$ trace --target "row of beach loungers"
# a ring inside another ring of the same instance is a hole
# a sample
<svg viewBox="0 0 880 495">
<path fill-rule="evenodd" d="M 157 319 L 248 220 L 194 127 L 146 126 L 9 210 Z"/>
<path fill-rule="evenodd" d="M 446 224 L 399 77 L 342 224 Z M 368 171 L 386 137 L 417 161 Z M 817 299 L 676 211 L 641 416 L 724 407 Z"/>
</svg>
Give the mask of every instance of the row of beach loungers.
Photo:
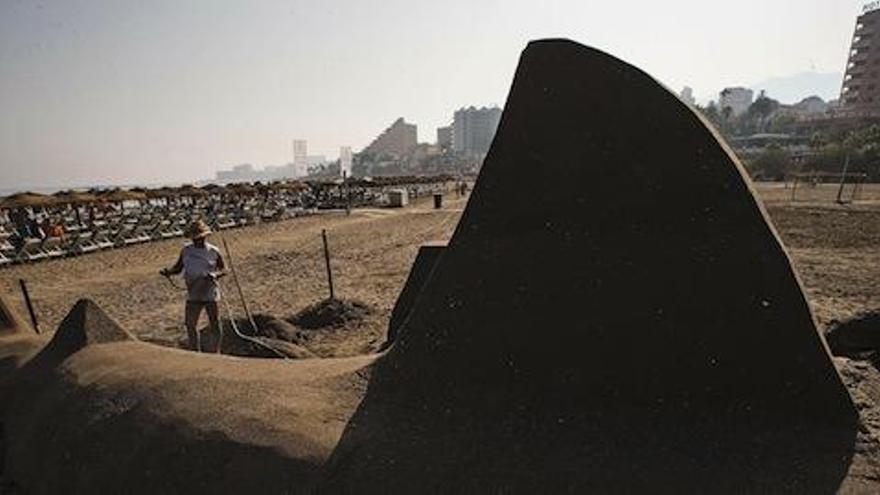
<svg viewBox="0 0 880 495">
<path fill-rule="evenodd" d="M 117 216 L 97 218 L 88 225 L 79 225 L 74 217 L 65 217 L 65 237 L 29 238 L 17 249 L 11 241 L 12 227 L 0 225 L 0 267 L 21 263 L 29 263 L 64 257 L 81 255 L 108 249 L 112 249 L 155 241 L 182 237 L 188 225 L 197 218 L 203 218 L 214 230 L 225 230 L 263 222 L 277 221 L 307 214 L 313 211 L 300 207 L 279 206 L 272 209 L 247 208 L 217 214 L 213 214 L 193 208 L 175 211 L 129 212 Z"/>
<path fill-rule="evenodd" d="M 450 182 L 378 187 L 352 187 L 345 189 L 335 186 L 320 189 L 304 195 L 295 195 L 285 199 L 267 202 L 255 200 L 245 203 L 219 205 L 213 202 L 193 205 L 168 205 L 146 209 L 125 210 L 105 215 L 100 214 L 86 225 L 80 225 L 72 210 L 64 212 L 65 237 L 29 238 L 17 249 L 10 240 L 14 227 L 0 223 L 0 268 L 20 263 L 29 263 L 64 257 L 80 255 L 160 240 L 182 237 L 187 226 L 195 219 L 202 218 L 215 230 L 223 230 L 264 222 L 277 221 L 316 212 L 320 209 L 343 208 L 347 204 L 351 206 L 382 206 L 388 203 L 387 192 L 392 189 L 407 189 L 411 198 L 450 191 Z"/>
</svg>

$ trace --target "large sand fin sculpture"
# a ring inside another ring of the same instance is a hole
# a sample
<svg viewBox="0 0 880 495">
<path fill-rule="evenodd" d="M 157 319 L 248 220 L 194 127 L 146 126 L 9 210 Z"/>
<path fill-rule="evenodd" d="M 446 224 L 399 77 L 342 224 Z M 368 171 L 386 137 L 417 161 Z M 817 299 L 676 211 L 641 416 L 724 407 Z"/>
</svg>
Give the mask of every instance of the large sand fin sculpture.
<svg viewBox="0 0 880 495">
<path fill-rule="evenodd" d="M 412 310 L 416 302 L 442 253 L 445 248 L 445 244 L 435 243 L 421 246 L 411 267 L 409 274 L 392 310 L 389 322 L 386 346 L 395 341 L 401 327 Z"/>
<path fill-rule="evenodd" d="M 533 42 L 523 52 L 498 131 L 464 215 L 394 346 L 378 362 L 366 396 L 330 461 L 320 489 L 325 492 L 682 492 L 832 492 L 846 475 L 859 419 L 836 372 L 788 258 L 734 155 L 694 112 L 644 72 L 602 52 L 563 39 Z"/>
</svg>

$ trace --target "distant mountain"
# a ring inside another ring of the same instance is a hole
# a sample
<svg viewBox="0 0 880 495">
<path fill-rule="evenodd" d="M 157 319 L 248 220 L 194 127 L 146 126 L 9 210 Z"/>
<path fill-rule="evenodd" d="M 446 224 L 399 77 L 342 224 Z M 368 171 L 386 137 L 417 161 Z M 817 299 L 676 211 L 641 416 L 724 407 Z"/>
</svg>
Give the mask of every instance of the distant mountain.
<svg viewBox="0 0 880 495">
<path fill-rule="evenodd" d="M 771 78 L 752 85 L 756 98 L 761 90 L 765 91 L 767 96 L 783 103 L 790 104 L 796 103 L 809 96 L 817 95 L 826 101 L 839 98 L 843 75 L 839 73 L 827 73 L 805 72 L 800 74 Z"/>
</svg>

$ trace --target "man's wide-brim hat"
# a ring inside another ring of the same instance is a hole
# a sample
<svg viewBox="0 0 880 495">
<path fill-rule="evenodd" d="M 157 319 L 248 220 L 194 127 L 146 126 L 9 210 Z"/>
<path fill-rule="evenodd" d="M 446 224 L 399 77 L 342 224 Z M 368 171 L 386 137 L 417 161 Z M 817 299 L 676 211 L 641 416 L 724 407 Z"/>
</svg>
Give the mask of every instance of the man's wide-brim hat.
<svg viewBox="0 0 880 495">
<path fill-rule="evenodd" d="M 211 229 L 208 226 L 205 222 L 201 220 L 197 220 L 190 225 L 188 233 L 190 238 L 194 240 L 197 239 L 201 239 L 206 237 L 212 233 Z"/>
</svg>

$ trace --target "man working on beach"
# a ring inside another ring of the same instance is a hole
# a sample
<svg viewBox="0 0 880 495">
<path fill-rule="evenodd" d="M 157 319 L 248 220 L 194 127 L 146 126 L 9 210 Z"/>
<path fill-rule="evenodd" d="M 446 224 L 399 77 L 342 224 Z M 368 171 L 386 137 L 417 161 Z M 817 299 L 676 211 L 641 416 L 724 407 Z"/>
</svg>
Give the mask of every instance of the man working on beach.
<svg viewBox="0 0 880 495">
<path fill-rule="evenodd" d="M 183 272 L 187 290 L 187 297 L 185 313 L 185 322 L 190 349 L 201 352 L 200 338 L 197 327 L 200 316 L 203 309 L 207 312 L 212 332 L 216 335 L 220 336 L 218 309 L 219 289 L 217 280 L 225 274 L 225 265 L 218 248 L 206 242 L 206 237 L 212 233 L 210 229 L 202 220 L 198 220 L 190 226 L 188 233 L 193 242 L 183 248 L 177 261 L 173 267 L 160 270 L 160 274 L 167 277 Z"/>
</svg>

